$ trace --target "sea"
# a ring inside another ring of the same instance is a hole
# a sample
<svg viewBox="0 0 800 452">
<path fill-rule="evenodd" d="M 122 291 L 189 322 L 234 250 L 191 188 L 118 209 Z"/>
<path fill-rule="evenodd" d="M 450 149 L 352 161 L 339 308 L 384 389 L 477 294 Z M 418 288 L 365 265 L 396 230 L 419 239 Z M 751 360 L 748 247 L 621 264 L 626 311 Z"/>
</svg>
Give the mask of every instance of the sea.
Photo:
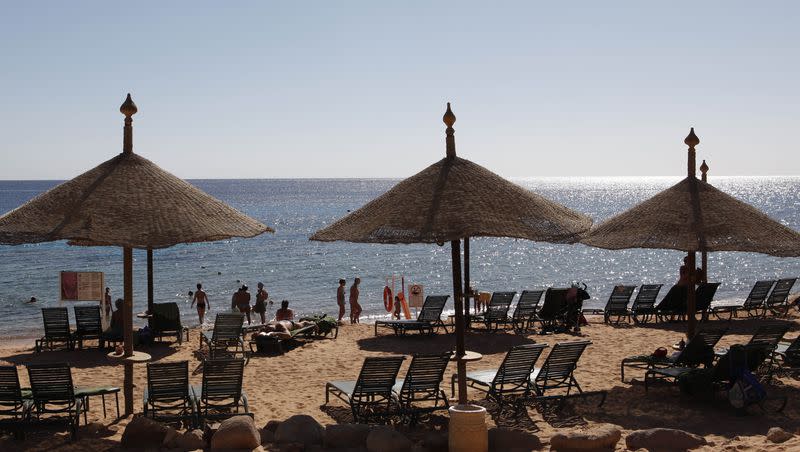
<svg viewBox="0 0 800 452">
<path fill-rule="evenodd" d="M 263 282 L 275 304 L 270 307 L 269 316 L 284 299 L 297 314 L 337 313 L 336 290 L 339 278 L 345 278 L 349 287 L 355 277 L 361 277 L 361 301 L 366 321 L 388 316 L 382 300 L 384 286 L 422 284 L 425 294 L 452 294 L 450 247 L 431 244 L 397 245 L 313 242 L 308 236 L 390 189 L 399 180 L 379 179 L 269 179 L 261 180 L 189 180 L 194 185 L 275 229 L 275 233 L 246 239 L 179 245 L 154 252 L 154 290 L 156 302 L 177 301 L 184 325 L 199 324 L 188 293 L 201 281 L 211 301 L 207 322 L 218 312 L 229 311 L 231 294 L 243 283 L 254 293 L 257 282 Z M 517 291 L 584 283 L 592 297 L 584 307 L 602 307 L 616 284 L 675 283 L 684 254 L 676 251 L 635 249 L 612 251 L 576 244 L 571 245 L 540 243 L 508 238 L 472 238 L 470 244 L 472 285 L 480 291 Z M 25 339 L 42 335 L 41 307 L 69 305 L 74 302 L 60 302 L 59 271 L 102 271 L 113 298 L 122 297 L 122 249 L 113 247 L 80 247 L 56 242 L 0 247 L 0 335 L 7 339 Z M 511 180 L 532 191 L 600 221 L 629 208 L 679 181 L 673 177 L 523 178 Z M 720 252 L 709 254 L 709 280 L 722 282 L 715 299 L 719 302 L 742 302 L 755 280 L 800 276 L 800 258 L 779 258 L 754 253 Z M 800 231 L 800 177 L 769 177 L 718 177 L 710 180 L 716 187 L 752 205 L 788 227 Z M 60 183 L 56 181 L 0 181 L 0 213 L 7 212 Z M 134 305 L 137 313 L 146 310 L 146 252 L 134 250 Z M 25 303 L 34 295 L 38 303 Z"/>
</svg>

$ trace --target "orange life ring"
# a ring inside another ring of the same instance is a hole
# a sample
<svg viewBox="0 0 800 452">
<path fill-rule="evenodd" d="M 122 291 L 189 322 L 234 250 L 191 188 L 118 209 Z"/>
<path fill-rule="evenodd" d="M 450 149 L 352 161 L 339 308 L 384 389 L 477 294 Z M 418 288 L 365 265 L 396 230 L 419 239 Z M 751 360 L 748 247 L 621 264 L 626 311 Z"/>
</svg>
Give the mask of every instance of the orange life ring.
<svg viewBox="0 0 800 452">
<path fill-rule="evenodd" d="M 393 311 L 393 298 L 391 289 L 387 286 L 385 286 L 383 293 L 383 300 L 384 306 L 388 313 Z"/>
</svg>

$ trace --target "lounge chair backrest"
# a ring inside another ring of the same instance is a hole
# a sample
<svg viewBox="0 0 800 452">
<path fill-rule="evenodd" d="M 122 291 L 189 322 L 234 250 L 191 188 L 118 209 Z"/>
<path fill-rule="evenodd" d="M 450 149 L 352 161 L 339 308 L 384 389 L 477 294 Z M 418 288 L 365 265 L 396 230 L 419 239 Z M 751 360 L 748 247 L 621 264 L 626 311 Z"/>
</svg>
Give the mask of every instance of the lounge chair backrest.
<svg viewBox="0 0 800 452">
<path fill-rule="evenodd" d="M 751 372 L 756 372 L 770 354 L 763 345 L 733 345 L 726 354 L 721 357 L 714 366 L 712 372 L 712 380 L 717 381 L 723 381 L 732 379 L 738 377 L 737 371 L 742 368 L 745 368 Z"/>
<path fill-rule="evenodd" d="M 745 300 L 743 306 L 746 307 L 752 307 L 759 306 L 763 303 L 776 281 L 774 280 L 763 280 L 756 282 Z"/>
<path fill-rule="evenodd" d="M 668 291 L 657 307 L 658 310 L 664 312 L 685 313 L 687 306 L 687 287 L 685 286 L 673 285 Z"/>
<path fill-rule="evenodd" d="M 658 294 L 663 285 L 661 284 L 643 284 L 639 289 L 639 290 L 633 304 L 633 309 L 652 309 L 655 305 Z"/>
<path fill-rule="evenodd" d="M 178 331 L 182 329 L 180 317 L 180 311 L 176 302 L 168 302 L 166 303 L 159 303 L 153 304 L 152 316 L 149 320 L 150 328 L 156 332 L 167 331 Z"/>
<path fill-rule="evenodd" d="M 428 295 L 425 300 L 418 316 L 418 321 L 435 322 L 440 321 L 442 313 L 449 295 L 438 295 L 434 296 Z"/>
<path fill-rule="evenodd" d="M 720 284 L 718 281 L 713 283 L 701 283 L 697 288 L 695 292 L 695 303 L 696 311 L 704 311 L 709 309 L 714 296 Z"/>
<path fill-rule="evenodd" d="M 506 355 L 493 380 L 492 387 L 500 390 L 504 389 L 503 386 L 517 387 L 527 384 L 536 362 L 548 344 L 524 344 L 513 347 Z"/>
<path fill-rule="evenodd" d="M 749 341 L 747 345 L 763 345 L 772 350 L 776 347 L 778 343 L 790 328 L 790 325 L 787 321 L 787 323 L 764 325 L 759 326 L 754 334 Z"/>
<path fill-rule="evenodd" d="M 566 307 L 566 295 L 569 289 L 570 288 L 548 288 L 545 293 L 543 305 L 538 314 L 541 319 L 550 319 L 558 315 L 564 311 Z"/>
<path fill-rule="evenodd" d="M 766 301 L 767 305 L 781 304 L 786 302 L 791 289 L 796 282 L 797 278 L 788 278 L 786 279 L 779 279 L 775 285 L 772 291 Z"/>
<path fill-rule="evenodd" d="M 452 352 L 448 352 L 436 354 L 422 354 L 414 355 L 405 377 L 403 381 L 403 385 L 400 392 L 400 400 L 406 400 L 413 399 L 415 394 L 422 393 L 428 395 L 436 395 L 443 378 L 444 373 L 451 357 Z"/>
<path fill-rule="evenodd" d="M 147 378 L 148 390 L 150 402 L 169 402 L 181 400 L 186 400 L 188 397 L 188 385 L 189 381 L 188 372 L 188 361 L 178 361 L 180 362 L 157 363 L 147 363 Z"/>
<path fill-rule="evenodd" d="M 544 291 L 545 290 L 523 290 L 520 296 L 513 314 L 513 319 L 524 319 L 529 317 L 536 312 Z"/>
<path fill-rule="evenodd" d="M 800 366 L 800 336 L 798 336 L 790 343 L 787 349 L 784 353 L 785 358 L 784 359 L 785 363 L 791 366 Z"/>
<path fill-rule="evenodd" d="M 493 292 L 484 317 L 487 320 L 502 320 L 506 319 L 512 302 L 517 292 Z"/>
<path fill-rule="evenodd" d="M 20 408 L 23 402 L 19 378 L 16 366 L 0 366 L 0 413 L 4 413 L 2 407 L 7 407 Z"/>
<path fill-rule="evenodd" d="M 584 351 L 591 343 L 590 341 L 574 341 L 572 342 L 564 342 L 556 343 L 544 363 L 541 370 L 537 376 L 537 380 L 550 379 L 563 379 L 569 377 L 577 366 L 577 362 Z"/>
<path fill-rule="evenodd" d="M 693 338 L 689 340 L 683 350 L 681 350 L 675 359 L 676 364 L 693 366 L 703 364 L 711 364 L 714 358 L 714 347 L 727 331 L 726 327 L 722 328 L 711 328 L 698 331 Z"/>
<path fill-rule="evenodd" d="M 636 286 L 617 285 L 613 288 L 604 310 L 606 312 L 627 312 L 628 305 Z"/>
<path fill-rule="evenodd" d="M 365 359 L 353 392 L 353 398 L 358 399 L 368 398 L 374 395 L 383 395 L 390 398 L 392 388 L 395 383 L 400 367 L 405 357 L 401 356 L 392 356 L 390 357 L 369 357 Z"/>
<path fill-rule="evenodd" d="M 94 333 L 98 334 L 102 333 L 101 315 L 99 306 L 75 306 L 74 311 L 76 322 L 76 330 L 85 333 Z"/>
<path fill-rule="evenodd" d="M 42 308 L 45 336 L 49 338 L 69 338 L 71 334 L 69 322 L 68 311 L 66 307 L 51 307 L 49 308 Z"/>
<path fill-rule="evenodd" d="M 70 403 L 74 402 L 74 389 L 69 365 L 65 363 L 55 363 L 53 364 L 33 364 L 27 366 L 33 399 L 37 401 L 55 403 Z"/>
<path fill-rule="evenodd" d="M 243 372 L 245 363 L 244 359 L 212 359 L 203 361 L 202 394 L 202 400 L 208 400 L 231 399 L 238 401 L 242 394 Z"/>
<path fill-rule="evenodd" d="M 706 345 L 713 348 L 726 333 L 727 333 L 728 329 L 727 327 L 722 327 L 720 328 L 707 328 L 697 332 L 696 336 L 704 341 Z"/>
<path fill-rule="evenodd" d="M 240 338 L 242 334 L 242 329 L 244 316 L 240 313 L 218 313 L 215 320 L 213 331 L 212 340 L 216 341 L 235 340 Z"/>
</svg>

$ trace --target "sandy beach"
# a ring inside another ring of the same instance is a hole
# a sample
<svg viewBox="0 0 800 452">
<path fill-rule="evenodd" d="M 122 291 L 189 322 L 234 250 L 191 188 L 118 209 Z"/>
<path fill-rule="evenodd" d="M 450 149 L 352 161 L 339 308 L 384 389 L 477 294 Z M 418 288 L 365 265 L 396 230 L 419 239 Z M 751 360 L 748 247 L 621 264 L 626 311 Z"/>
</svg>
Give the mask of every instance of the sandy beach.
<svg viewBox="0 0 800 452">
<path fill-rule="evenodd" d="M 787 451 L 800 449 L 800 436 L 776 446 L 765 438 L 768 429 L 777 426 L 794 433 L 800 426 L 799 381 L 782 378 L 769 387 L 769 394 L 789 396 L 789 404 L 782 413 L 765 413 L 754 407 L 747 416 L 739 416 L 722 400 L 707 402 L 691 400 L 672 385 L 655 387 L 646 393 L 642 381 L 643 373 L 634 371 L 626 375 L 632 382 L 620 383 L 619 364 L 623 357 L 650 352 L 658 346 L 669 346 L 682 338 L 683 323 L 663 323 L 641 327 L 604 325 L 600 317 L 590 317 L 590 325 L 582 329 L 580 338 L 591 340 L 592 344 L 580 360 L 576 378 L 585 391 L 608 391 L 608 397 L 603 407 L 595 407 L 597 399 L 577 400 L 558 412 L 529 409 L 525 415 L 515 417 L 512 410 L 500 413 L 495 404 L 484 399 L 481 393 L 470 390 L 470 400 L 486 407 L 489 413 L 488 425 L 525 430 L 538 436 L 545 449 L 549 449 L 549 438 L 556 433 L 608 423 L 618 425 L 623 431 L 623 439 L 617 444 L 617 450 L 625 450 L 624 435 L 634 430 L 657 427 L 677 428 L 704 436 L 710 443 L 703 450 L 752 450 Z M 415 352 L 447 350 L 453 347 L 454 335 L 396 337 L 389 335 L 374 336 L 372 324 L 342 326 L 337 339 L 322 339 L 301 343 L 281 356 L 254 356 L 245 370 L 244 384 L 257 425 L 261 427 L 271 420 L 282 420 L 294 414 L 309 414 L 323 424 L 353 422 L 346 405 L 336 401 L 323 408 L 325 381 L 339 379 L 355 379 L 364 357 L 400 354 L 409 356 Z M 0 347 L 0 362 L 17 365 L 24 386 L 28 382 L 24 364 L 65 361 L 71 364 L 75 386 L 122 386 L 123 368 L 106 358 L 106 352 L 95 349 L 33 353 L 32 342 L 25 346 L 13 345 Z M 115 421 L 112 398 L 107 400 L 108 417 L 104 418 L 99 399 L 94 399 L 89 413 L 89 427 L 81 426 L 78 441 L 70 442 L 67 432 L 51 429 L 32 433 L 22 443 L 5 436 L 0 442 L 0 450 L 111 450 L 117 447 L 128 418 Z M 497 367 L 510 346 L 533 342 L 552 344 L 561 341 L 575 340 L 576 336 L 567 334 L 522 336 L 511 333 L 471 332 L 466 337 L 467 349 L 483 354 L 483 360 L 468 365 L 469 370 Z M 198 353 L 198 332 L 193 330 L 190 341 L 182 344 L 159 344 L 146 349 L 159 361 L 189 360 L 192 383 L 200 383 L 202 369 Z M 761 320 L 733 320 L 729 333 L 720 341 L 721 346 L 746 342 Z M 446 428 L 447 418 L 444 412 L 406 433 L 412 438 L 428 429 Z M 135 411 L 141 412 L 142 390 L 145 384 L 145 367 L 141 365 L 135 369 Z M 800 330 L 796 316 L 788 320 L 792 325 L 788 338 L 795 338 Z M 452 364 L 446 374 L 446 383 L 456 369 Z M 401 375 L 405 372 L 409 359 L 401 370 Z"/>
</svg>

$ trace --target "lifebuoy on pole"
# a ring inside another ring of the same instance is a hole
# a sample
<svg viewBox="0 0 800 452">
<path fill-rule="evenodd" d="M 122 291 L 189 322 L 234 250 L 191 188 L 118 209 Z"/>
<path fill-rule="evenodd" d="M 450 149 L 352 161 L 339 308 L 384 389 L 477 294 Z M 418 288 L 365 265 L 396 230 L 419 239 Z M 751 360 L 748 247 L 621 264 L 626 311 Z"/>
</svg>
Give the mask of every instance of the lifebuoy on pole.
<svg viewBox="0 0 800 452">
<path fill-rule="evenodd" d="M 383 300 L 384 306 L 387 312 L 393 312 L 394 302 L 392 291 L 387 285 L 384 289 L 383 294 Z"/>
</svg>

